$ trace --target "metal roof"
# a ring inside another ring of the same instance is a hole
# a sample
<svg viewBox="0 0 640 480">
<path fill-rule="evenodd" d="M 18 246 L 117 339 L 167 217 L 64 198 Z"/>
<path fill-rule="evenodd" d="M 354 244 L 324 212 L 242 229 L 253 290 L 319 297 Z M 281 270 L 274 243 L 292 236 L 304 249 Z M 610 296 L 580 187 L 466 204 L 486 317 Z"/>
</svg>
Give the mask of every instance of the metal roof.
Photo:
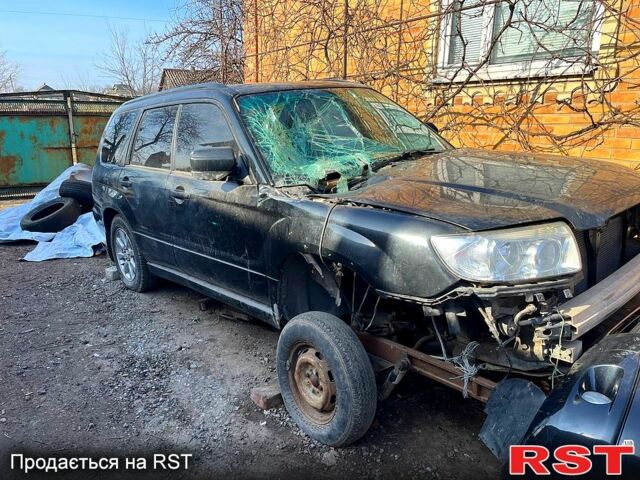
<svg viewBox="0 0 640 480">
<path fill-rule="evenodd" d="M 218 74 L 217 70 L 209 69 L 203 70 L 185 69 L 165 68 L 162 72 L 159 87 L 159 91 L 162 91 L 182 86 L 210 82 L 216 78 Z"/>
<path fill-rule="evenodd" d="M 11 114 L 21 114 L 25 115 L 36 114 L 63 115 L 67 113 L 67 98 L 71 98 L 72 113 L 80 115 L 87 114 L 110 115 L 126 98 L 116 96 L 72 90 L 43 90 L 41 91 L 0 94 L 0 114 L 4 115 Z"/>
</svg>

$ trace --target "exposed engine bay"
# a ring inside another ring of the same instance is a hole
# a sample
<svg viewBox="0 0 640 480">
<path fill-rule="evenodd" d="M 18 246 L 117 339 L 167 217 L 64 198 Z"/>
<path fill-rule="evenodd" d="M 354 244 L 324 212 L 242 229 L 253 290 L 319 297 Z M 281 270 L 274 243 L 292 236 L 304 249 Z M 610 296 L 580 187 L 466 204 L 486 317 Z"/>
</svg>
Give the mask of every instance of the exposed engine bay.
<svg viewBox="0 0 640 480">
<path fill-rule="evenodd" d="M 328 264 L 337 283 L 328 282 L 326 276 L 316 275 L 315 279 L 336 298 L 339 290 L 337 313 L 350 316 L 351 325 L 357 331 L 384 338 L 452 364 L 465 376 L 472 376 L 480 372 L 506 372 L 535 377 L 550 386 L 592 345 L 601 339 L 612 326 L 600 324 L 610 315 L 590 319 L 588 327 L 581 320 L 587 306 L 593 311 L 592 300 L 597 301 L 604 295 L 609 295 L 602 305 L 621 306 L 633 296 L 633 291 L 623 286 L 634 282 L 634 276 L 626 271 L 617 281 L 612 274 L 632 260 L 640 252 L 638 212 L 636 208 L 610 219 L 603 229 L 573 232 L 580 251 L 582 270 L 574 276 L 522 284 L 488 285 L 464 283 L 436 298 L 427 299 L 396 296 L 375 290 L 338 263 Z M 603 287 L 613 280 L 618 283 L 607 288 L 626 294 L 619 305 Z M 325 267 L 315 264 L 314 268 L 320 273 Z"/>
</svg>

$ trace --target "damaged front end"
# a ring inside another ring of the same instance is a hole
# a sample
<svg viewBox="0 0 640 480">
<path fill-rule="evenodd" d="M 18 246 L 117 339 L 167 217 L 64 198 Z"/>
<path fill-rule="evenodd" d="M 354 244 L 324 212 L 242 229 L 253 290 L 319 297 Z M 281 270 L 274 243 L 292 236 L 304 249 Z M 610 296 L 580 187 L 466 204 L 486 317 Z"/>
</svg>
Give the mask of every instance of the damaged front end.
<svg viewBox="0 0 640 480">
<path fill-rule="evenodd" d="M 324 311 L 350 323 L 370 355 L 379 378 L 379 397 L 385 399 L 410 370 L 436 380 L 481 401 L 501 398 L 512 407 L 493 409 L 516 418 L 513 406 L 520 409 L 519 426 L 505 430 L 508 440 L 495 433 L 496 446 L 522 438 L 545 397 L 575 368 L 583 354 L 612 332 L 624 330 L 638 317 L 630 314 L 623 319 L 613 313 L 632 304 L 640 290 L 640 208 L 640 178 L 636 172 L 605 162 L 595 165 L 582 159 L 455 149 L 425 125 L 379 94 L 355 86 L 341 88 L 289 90 L 237 97 L 238 109 L 263 163 L 269 166 L 273 185 L 261 199 L 263 208 L 272 208 L 286 220 L 272 229 L 271 276 L 283 279 L 272 297 L 279 326 L 307 311 Z M 490 412 L 488 424 L 505 425 L 502 421 Z"/>
<path fill-rule="evenodd" d="M 487 418 L 480 437 L 498 458 L 506 462 L 509 445 L 526 442 L 544 445 L 607 443 L 612 445 L 640 436 L 640 425 L 628 410 L 637 407 L 636 387 L 639 375 L 640 343 L 637 336 L 640 329 L 640 249 L 636 208 L 612 218 L 603 229 L 574 232 L 581 266 L 580 271 L 562 278 L 517 284 L 485 285 L 464 282 L 437 298 L 427 300 L 380 293 L 382 300 L 377 300 L 377 311 L 355 323 L 362 332 L 361 339 L 370 353 L 388 361 L 384 384 L 398 377 L 399 365 L 406 371 L 412 370 L 451 386 L 478 400 L 487 401 Z M 411 308 L 418 322 L 406 323 Z"/>
<path fill-rule="evenodd" d="M 370 320 L 361 321 L 356 324 L 370 334 L 399 340 L 404 345 L 441 358 L 456 357 L 473 341 L 473 360 L 480 370 L 516 373 L 546 379 L 550 384 L 581 357 L 581 353 L 603 337 L 612 321 L 611 315 L 632 299 L 640 290 L 640 247 L 637 236 L 636 212 L 632 210 L 610 220 L 605 228 L 595 231 L 573 232 L 562 222 L 529 228 L 504 229 L 515 241 L 501 240 L 501 233 L 436 236 L 431 239 L 441 259 L 460 277 L 476 275 L 435 298 L 421 298 L 377 292 L 383 300 Z M 546 251 L 545 268 L 540 279 L 534 279 L 536 256 L 527 252 Z M 499 284 L 489 275 L 505 277 L 506 282 Z M 599 246 L 591 242 L 590 238 L 601 238 Z M 519 274 L 526 280 L 517 282 L 513 277 Z M 486 246 L 490 241 L 499 246 L 492 249 Z M 494 284 L 481 283 L 482 280 L 494 280 Z M 483 256 L 489 259 L 484 264 L 479 259 Z M 557 261 L 549 261 L 548 257 L 554 255 Z M 509 258 L 518 259 L 519 266 Z"/>
<path fill-rule="evenodd" d="M 612 314 L 624 306 L 629 306 L 640 291 L 640 247 L 638 240 L 637 207 L 611 218 L 605 227 L 591 231 L 576 231 L 563 222 L 550 222 L 526 227 L 492 230 L 486 234 L 458 233 L 444 225 L 378 208 L 365 209 L 348 203 L 330 203 L 323 198 L 313 203 L 331 205 L 319 233 L 300 226 L 301 243 L 309 243 L 309 251 L 301 256 L 310 275 L 299 273 L 306 268 L 298 262 L 294 264 L 295 277 L 282 283 L 278 302 L 286 319 L 309 309 L 329 312 L 349 322 L 375 360 L 381 383 L 381 397 L 386 397 L 407 372 L 413 370 L 457 389 L 466 395 L 486 402 L 498 381 L 506 375 L 531 379 L 544 391 L 551 390 L 582 354 L 615 328 L 622 329 L 632 318 L 621 319 Z M 471 272 L 466 259 L 477 261 L 485 256 L 484 271 Z M 557 260 L 537 260 L 534 252 L 550 252 Z M 505 281 L 486 281 L 486 275 L 495 275 L 497 270 Z M 445 239 L 449 250 L 438 249 L 437 238 Z M 457 258 L 459 265 L 447 263 L 450 257 Z M 321 239 L 318 246 L 312 246 L 313 237 Z M 517 250 L 517 255 L 508 256 L 511 247 Z M 488 241 L 497 244 L 497 248 L 487 248 Z M 450 288 L 438 290 L 446 282 Z"/>
<path fill-rule="evenodd" d="M 350 231 L 358 231 L 349 213 L 355 209 L 345 205 L 334 209 L 320 245 L 327 264 L 316 262 L 307 254 L 309 266 L 318 273 L 315 278 L 341 307 L 333 313 L 347 317 L 371 356 L 379 378 L 379 397 L 386 398 L 407 373 L 413 371 L 461 391 L 464 395 L 489 403 L 487 421 L 482 438 L 498 456 L 504 455 L 508 445 L 522 441 L 547 394 L 575 375 L 584 351 L 596 349 L 608 334 L 629 331 L 638 322 L 640 307 L 640 246 L 638 239 L 637 208 L 617 215 L 603 228 L 592 231 L 576 231 L 560 222 L 529 228 L 529 249 L 549 249 L 540 239 L 555 241 L 556 252 L 563 252 L 556 266 L 548 261 L 547 268 L 553 270 L 559 265 L 570 271 L 561 276 L 545 275 L 543 279 L 518 282 L 511 280 L 498 285 L 463 279 L 438 296 L 406 295 L 372 287 L 365 275 L 358 275 L 348 267 L 362 260 L 349 252 L 341 256 L 338 252 L 346 243 L 343 225 L 349 225 Z M 379 278 L 388 270 L 382 258 L 376 262 Z M 407 224 L 402 238 L 416 238 Z M 385 241 L 397 248 L 401 240 L 392 238 Z M 520 239 L 518 228 L 505 230 Z M 364 240 L 360 237 L 358 251 L 363 251 Z M 503 269 L 503 275 L 511 275 L 514 270 Z M 476 248 L 473 259 L 481 257 Z M 570 238 L 569 246 L 560 240 Z M 441 260 L 447 253 L 438 252 Z M 372 210 L 370 222 L 375 223 Z"/>
</svg>

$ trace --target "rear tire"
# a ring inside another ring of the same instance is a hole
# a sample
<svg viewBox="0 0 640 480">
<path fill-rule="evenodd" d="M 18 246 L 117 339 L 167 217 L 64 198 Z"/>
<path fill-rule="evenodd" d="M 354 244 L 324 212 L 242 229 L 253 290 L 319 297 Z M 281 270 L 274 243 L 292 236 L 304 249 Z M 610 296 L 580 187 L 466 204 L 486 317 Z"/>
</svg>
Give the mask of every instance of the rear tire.
<svg viewBox="0 0 640 480">
<path fill-rule="evenodd" d="M 334 447 L 349 445 L 363 436 L 370 427 L 375 415 L 377 402 L 377 391 L 374 373 L 367 353 L 353 330 L 338 317 L 322 312 L 307 312 L 294 317 L 284 328 L 279 339 L 277 349 L 277 374 L 284 403 L 291 417 L 305 433 L 315 440 Z"/>
<path fill-rule="evenodd" d="M 111 222 L 110 237 L 111 247 L 118 272 L 121 280 L 127 288 L 137 292 L 144 292 L 153 288 L 156 284 L 156 278 L 150 272 L 146 260 L 143 256 L 133 234 L 132 230 L 124 219 L 120 216 L 116 216 Z"/>
<path fill-rule="evenodd" d="M 20 221 L 21 230 L 35 232 L 56 233 L 73 224 L 78 218 L 81 213 L 81 208 L 77 201 L 70 198 L 60 197 L 42 204 L 28 212 Z"/>
</svg>

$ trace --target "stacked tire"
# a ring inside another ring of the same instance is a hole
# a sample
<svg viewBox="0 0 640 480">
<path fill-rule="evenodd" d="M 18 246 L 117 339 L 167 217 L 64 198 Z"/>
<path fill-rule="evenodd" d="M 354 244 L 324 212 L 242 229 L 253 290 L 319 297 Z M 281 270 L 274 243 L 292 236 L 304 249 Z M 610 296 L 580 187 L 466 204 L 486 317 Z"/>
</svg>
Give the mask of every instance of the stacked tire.
<svg viewBox="0 0 640 480">
<path fill-rule="evenodd" d="M 93 207 L 92 186 L 90 182 L 70 178 L 70 179 L 63 181 L 59 189 L 59 197 L 44 203 L 36 207 L 27 213 L 22 219 L 20 224 L 22 229 L 26 231 L 52 233 L 56 233 L 73 224 L 81 214 L 90 211 Z"/>
</svg>

